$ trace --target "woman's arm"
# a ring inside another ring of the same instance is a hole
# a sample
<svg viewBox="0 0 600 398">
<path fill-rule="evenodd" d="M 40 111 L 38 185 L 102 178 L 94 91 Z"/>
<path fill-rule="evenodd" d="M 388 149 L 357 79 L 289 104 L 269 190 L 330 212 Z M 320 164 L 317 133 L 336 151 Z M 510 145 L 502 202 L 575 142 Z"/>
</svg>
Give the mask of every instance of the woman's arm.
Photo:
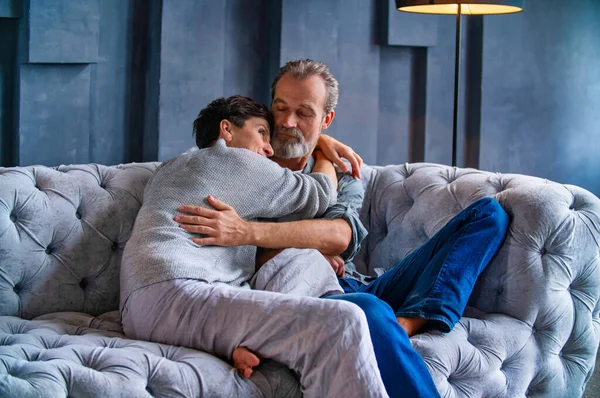
<svg viewBox="0 0 600 398">
<path fill-rule="evenodd" d="M 302 219 L 307 219 L 322 215 L 330 206 L 336 203 L 337 194 L 335 172 L 332 164 L 321 155 L 317 155 L 320 160 L 319 170 L 329 173 L 314 172 L 309 175 L 291 171 L 265 158 L 259 159 L 242 166 L 238 173 L 244 173 L 246 181 L 253 181 L 245 187 L 248 208 L 247 219 L 266 218 L 279 218 L 293 214 Z"/>
<path fill-rule="evenodd" d="M 327 158 L 340 168 L 344 172 L 349 172 L 347 165 L 342 160 L 343 157 L 348 160 L 352 168 L 351 173 L 354 178 L 361 178 L 361 167 L 364 160 L 348 146 L 327 135 L 322 133 L 319 136 L 317 147 L 324 153 Z"/>
<path fill-rule="evenodd" d="M 337 184 L 338 182 L 336 172 L 332 162 L 327 158 L 321 150 L 315 149 L 313 153 L 315 157 L 315 163 L 312 172 L 322 173 L 328 176 L 331 180 L 333 184 L 335 189 L 337 190 Z"/>
</svg>

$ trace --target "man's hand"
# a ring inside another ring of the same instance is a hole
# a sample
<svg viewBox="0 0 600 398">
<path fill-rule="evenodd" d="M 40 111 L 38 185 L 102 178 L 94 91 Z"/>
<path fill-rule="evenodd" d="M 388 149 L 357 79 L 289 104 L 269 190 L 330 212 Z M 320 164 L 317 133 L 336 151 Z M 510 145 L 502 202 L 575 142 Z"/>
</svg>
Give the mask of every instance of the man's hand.
<svg viewBox="0 0 600 398">
<path fill-rule="evenodd" d="M 345 272 L 345 263 L 343 259 L 339 256 L 334 256 L 324 255 L 324 256 L 328 261 L 332 267 L 338 277 L 342 277 L 343 279 Z"/>
<path fill-rule="evenodd" d="M 350 162 L 352 169 L 352 176 L 355 178 L 361 178 L 361 171 L 360 171 L 363 161 L 361 157 L 348 146 L 325 134 L 320 134 L 318 141 L 318 146 L 326 157 L 344 172 L 349 172 L 348 168 L 342 160 L 343 157 Z"/>
<path fill-rule="evenodd" d="M 247 245 L 249 243 L 244 240 L 247 236 L 247 222 L 240 218 L 236 211 L 230 206 L 211 196 L 208 196 L 207 201 L 217 210 L 213 210 L 197 206 L 182 206 L 177 210 L 190 215 L 178 215 L 174 217 L 175 221 L 180 223 L 180 227 L 191 233 L 207 235 L 201 238 L 191 238 L 192 241 L 200 245 L 235 246 Z"/>
</svg>

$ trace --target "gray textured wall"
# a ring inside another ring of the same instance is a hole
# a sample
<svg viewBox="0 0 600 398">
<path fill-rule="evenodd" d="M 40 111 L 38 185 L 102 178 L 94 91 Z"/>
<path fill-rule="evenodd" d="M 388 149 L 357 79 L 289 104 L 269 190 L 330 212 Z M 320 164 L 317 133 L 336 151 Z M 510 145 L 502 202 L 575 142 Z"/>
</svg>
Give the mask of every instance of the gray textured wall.
<svg viewBox="0 0 600 398">
<path fill-rule="evenodd" d="M 485 169 L 504 172 L 525 173 L 582 186 L 600 196 L 600 0 L 587 0 L 573 2 L 528 0 L 527 12 L 513 17 L 509 30 L 499 16 L 487 17 L 484 27 L 482 89 L 480 166 Z"/>
<path fill-rule="evenodd" d="M 452 116 L 455 18 L 397 13 L 390 0 L 77 0 L 0 0 L 0 165 L 49 164 L 95 162 L 107 164 L 170 158 L 193 144 L 190 126 L 199 109 L 216 97 L 240 93 L 268 102 L 269 86 L 278 66 L 292 58 L 309 57 L 328 63 L 342 86 L 335 121 L 328 133 L 353 146 L 369 164 L 384 164 L 421 161 L 450 163 Z M 559 0 L 527 0 L 525 13 L 464 19 L 459 120 L 459 165 L 503 172 L 524 173 L 582 186 L 600 195 L 599 119 L 600 110 L 600 1 L 583 0 L 575 8 Z"/>
</svg>

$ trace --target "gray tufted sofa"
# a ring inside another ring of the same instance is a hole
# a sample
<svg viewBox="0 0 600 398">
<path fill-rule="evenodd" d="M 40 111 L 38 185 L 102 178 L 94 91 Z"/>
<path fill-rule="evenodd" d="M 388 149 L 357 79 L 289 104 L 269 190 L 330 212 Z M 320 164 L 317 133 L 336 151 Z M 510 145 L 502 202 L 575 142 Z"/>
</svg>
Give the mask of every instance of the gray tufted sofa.
<svg viewBox="0 0 600 398">
<path fill-rule="evenodd" d="M 412 338 L 413 345 L 423 356 L 443 397 L 580 397 L 592 372 L 600 335 L 600 257 L 600 199 L 580 188 L 520 175 L 505 175 L 431 164 L 408 164 L 400 166 L 364 167 L 365 200 L 360 216 L 370 232 L 356 261 L 363 273 L 391 266 L 430 237 L 465 206 L 482 197 L 494 196 L 512 217 L 508 237 L 497 257 L 481 276 L 461 322 L 449 334 L 427 333 Z M 48 397 L 247 396 L 286 397 L 299 395 L 298 385 L 290 371 L 268 360 L 249 380 L 241 379 L 228 364 L 210 355 L 189 349 L 127 339 L 122 333 L 118 311 L 120 258 L 142 200 L 143 189 L 157 164 L 147 163 L 116 166 L 86 165 L 48 167 L 0 168 L 0 397 Z"/>
</svg>

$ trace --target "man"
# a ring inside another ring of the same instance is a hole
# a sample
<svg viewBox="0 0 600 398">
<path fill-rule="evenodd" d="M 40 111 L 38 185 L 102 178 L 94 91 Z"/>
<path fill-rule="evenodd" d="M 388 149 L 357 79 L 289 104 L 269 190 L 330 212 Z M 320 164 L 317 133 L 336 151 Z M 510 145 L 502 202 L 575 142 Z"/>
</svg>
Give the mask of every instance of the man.
<svg viewBox="0 0 600 398">
<path fill-rule="evenodd" d="M 345 266 L 348 277 L 339 280 L 346 293 L 357 292 L 371 293 L 391 306 L 397 322 L 409 337 L 426 327 L 448 332 L 460 318 L 477 277 L 491 260 L 504 240 L 508 224 L 508 217 L 496 200 L 486 198 L 474 203 L 459 214 L 426 243 L 378 278 L 371 278 L 358 274 L 350 261 L 357 252 L 366 232 L 360 223 L 356 210 L 362 203 L 362 184 L 343 173 L 338 182 L 338 204 L 324 215 L 323 219 L 276 223 L 250 223 L 242 221 L 227 204 L 214 199 L 210 203 L 216 210 L 201 209 L 193 206 L 183 206 L 181 210 L 194 216 L 181 216 L 182 227 L 193 233 L 203 233 L 205 237 L 193 239 L 197 244 L 230 246 L 253 245 L 270 249 L 281 249 L 291 247 L 316 249 L 330 258 L 332 265 L 341 275 Z M 352 158 L 350 150 L 318 135 L 333 122 L 338 96 L 338 83 L 325 65 L 309 60 L 287 62 L 280 70 L 273 83 L 271 108 L 275 121 L 275 133 L 271 142 L 275 155 L 272 159 L 282 166 L 297 171 L 307 172 L 311 169 L 312 155 L 318 143 L 333 145 L 334 152 L 341 152 Z M 389 360 L 384 341 L 377 341 L 377 334 L 383 332 L 373 325 L 388 324 L 389 314 L 376 312 L 372 317 L 366 310 L 374 347 L 384 382 L 395 376 L 382 368 L 381 363 Z M 381 339 L 396 340 L 391 349 L 401 346 L 410 352 L 410 342 L 398 333 L 393 336 L 386 334 Z M 207 229 L 209 223 L 219 227 Z"/>
</svg>

